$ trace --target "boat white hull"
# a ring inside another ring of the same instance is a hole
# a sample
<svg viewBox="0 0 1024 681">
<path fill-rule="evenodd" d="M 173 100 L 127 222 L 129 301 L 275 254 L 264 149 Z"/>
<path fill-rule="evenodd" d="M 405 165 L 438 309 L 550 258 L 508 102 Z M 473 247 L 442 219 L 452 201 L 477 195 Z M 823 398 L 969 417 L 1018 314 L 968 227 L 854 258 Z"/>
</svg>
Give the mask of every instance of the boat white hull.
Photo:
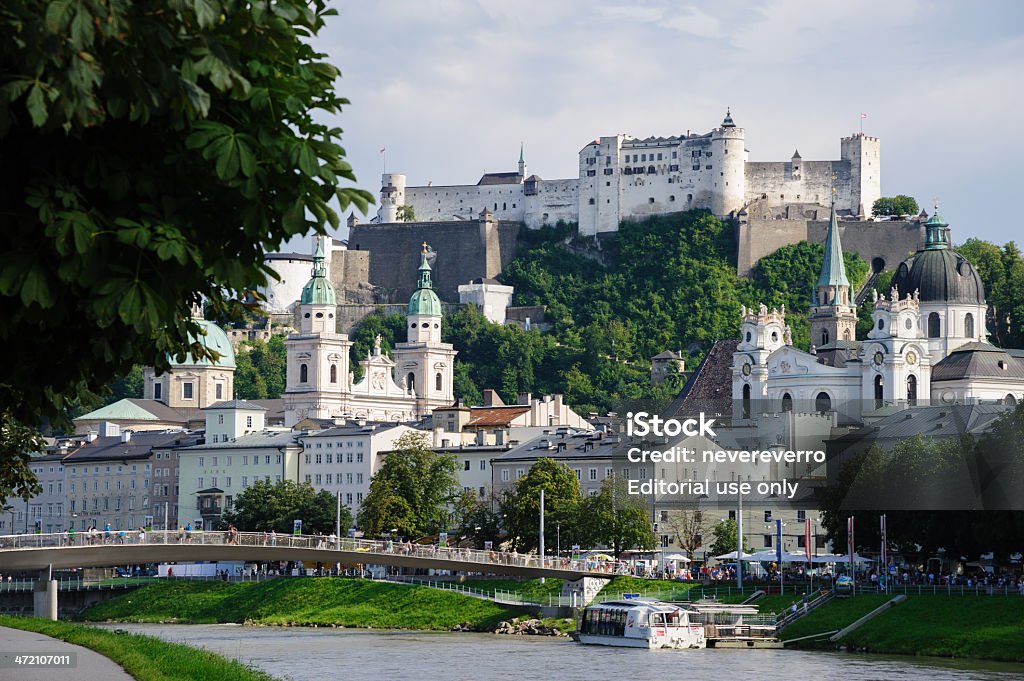
<svg viewBox="0 0 1024 681">
<path fill-rule="evenodd" d="M 702 648 L 706 647 L 704 639 L 690 642 L 679 640 L 663 640 L 632 637 L 608 636 L 589 634 L 577 634 L 579 643 L 590 645 L 599 645 L 648 649 L 679 649 Z"/>
</svg>

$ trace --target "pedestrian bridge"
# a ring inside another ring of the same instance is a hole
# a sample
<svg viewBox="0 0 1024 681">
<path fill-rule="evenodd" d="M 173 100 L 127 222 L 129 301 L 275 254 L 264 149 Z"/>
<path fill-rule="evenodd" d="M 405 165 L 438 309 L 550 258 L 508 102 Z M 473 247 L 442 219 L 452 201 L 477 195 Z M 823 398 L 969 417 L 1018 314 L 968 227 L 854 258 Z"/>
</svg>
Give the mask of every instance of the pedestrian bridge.
<svg viewBox="0 0 1024 681">
<path fill-rule="evenodd" d="M 305 535 L 270 535 L 260 532 L 181 532 L 175 531 L 79 533 L 75 538 L 66 533 L 0 536 L 0 574 L 21 571 L 169 563 L 228 561 L 264 562 L 277 561 L 352 565 L 373 565 L 527 577 L 549 577 L 574 581 L 586 576 L 609 577 L 608 573 L 588 570 L 585 562 L 504 551 L 491 551 L 385 541 Z"/>
</svg>

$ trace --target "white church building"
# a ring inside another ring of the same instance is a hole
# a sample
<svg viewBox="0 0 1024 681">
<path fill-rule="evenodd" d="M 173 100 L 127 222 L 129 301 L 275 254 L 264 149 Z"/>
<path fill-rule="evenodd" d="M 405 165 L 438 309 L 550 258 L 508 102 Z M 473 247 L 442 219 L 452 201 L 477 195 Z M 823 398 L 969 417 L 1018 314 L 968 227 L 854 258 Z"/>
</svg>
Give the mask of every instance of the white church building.
<svg viewBox="0 0 1024 681">
<path fill-rule="evenodd" d="M 324 252 L 318 241 L 313 260 L 312 276 L 303 288 L 299 303 L 299 330 L 286 339 L 287 355 L 286 389 L 283 394 L 285 425 L 292 426 L 305 418 L 332 419 L 341 417 L 386 422 L 412 421 L 454 401 L 453 378 L 455 349 L 441 340 L 442 307 L 431 283 L 431 270 L 426 258 L 426 245 L 421 259 L 418 284 L 409 301 L 407 313 L 407 341 L 396 345 L 394 360 L 382 352 L 379 335 L 371 352 L 360 363 L 363 377 L 356 382 L 350 367 L 351 342 L 346 334 L 337 332 L 335 291 L 327 277 Z"/>
<path fill-rule="evenodd" d="M 925 247 L 899 265 L 888 296 L 875 293 L 873 325 L 865 340 L 855 340 L 856 309 L 843 261 L 836 211 L 833 203 L 824 260 L 810 312 L 811 346 L 807 352 L 793 346 L 785 309 L 743 309 L 741 339 L 733 356 L 732 373 L 733 421 L 738 425 L 753 423 L 759 415 L 792 411 L 800 413 L 837 412 L 839 423 L 861 422 L 864 413 L 885 406 L 927 404 L 966 404 L 982 402 L 1019 403 L 1024 397 L 1024 351 L 999 349 L 987 342 L 985 295 L 981 279 L 971 264 L 951 247 L 949 227 L 936 212 L 927 222 Z"/>
</svg>

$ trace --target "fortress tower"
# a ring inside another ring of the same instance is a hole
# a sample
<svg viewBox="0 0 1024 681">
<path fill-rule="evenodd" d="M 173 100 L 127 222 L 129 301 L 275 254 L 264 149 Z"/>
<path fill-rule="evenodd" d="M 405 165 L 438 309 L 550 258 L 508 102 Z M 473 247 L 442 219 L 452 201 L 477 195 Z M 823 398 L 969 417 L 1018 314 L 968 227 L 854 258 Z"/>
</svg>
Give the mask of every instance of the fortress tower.
<svg viewBox="0 0 1024 681">
<path fill-rule="evenodd" d="M 720 127 L 712 131 L 712 157 L 720 169 L 718 177 L 713 179 L 711 210 L 715 215 L 724 216 L 740 209 L 744 205 L 745 191 L 745 130 L 736 126 L 731 116 L 731 110 L 727 109 L 727 114 Z"/>
<path fill-rule="evenodd" d="M 840 159 L 850 163 L 850 209 L 855 215 L 870 216 L 874 202 L 881 196 L 880 181 L 880 140 L 876 137 L 871 137 L 859 133 L 842 139 Z"/>
<path fill-rule="evenodd" d="M 398 208 L 406 204 L 406 175 L 396 173 L 384 173 L 382 177 L 382 186 L 380 194 L 380 207 L 378 211 L 379 223 L 394 223 L 398 221 Z"/>
</svg>

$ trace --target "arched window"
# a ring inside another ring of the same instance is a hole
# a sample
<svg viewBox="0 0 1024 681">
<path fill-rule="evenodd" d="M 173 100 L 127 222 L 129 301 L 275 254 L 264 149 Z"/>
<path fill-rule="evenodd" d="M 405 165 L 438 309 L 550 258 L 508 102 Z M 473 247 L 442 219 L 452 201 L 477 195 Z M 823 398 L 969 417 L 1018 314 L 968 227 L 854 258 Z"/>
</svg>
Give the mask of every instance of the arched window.
<svg viewBox="0 0 1024 681">
<path fill-rule="evenodd" d="M 299 379 L 300 383 L 304 383 L 308 382 L 308 365 L 304 363 L 300 365 L 299 372 Z"/>
<path fill-rule="evenodd" d="M 940 337 L 940 318 L 937 312 L 933 312 L 929 314 L 928 321 L 928 338 L 936 338 Z"/>
<path fill-rule="evenodd" d="M 874 394 L 875 408 L 879 408 L 883 405 L 884 387 L 883 377 L 879 375 L 874 378 Z"/>
<path fill-rule="evenodd" d="M 439 392 L 443 390 L 443 378 L 441 372 L 437 372 L 435 378 L 435 390 Z"/>
<path fill-rule="evenodd" d="M 821 336 L 821 345 L 825 345 L 829 343 L 830 338 L 828 330 L 823 330 Z"/>
<path fill-rule="evenodd" d="M 1012 394 L 1007 394 L 1003 400 L 1003 404 L 1010 406 L 1014 406 L 1018 403 L 1016 397 Z"/>
<path fill-rule="evenodd" d="M 406 382 L 406 386 L 408 390 L 413 391 L 415 390 L 415 373 L 411 372 L 407 374 Z"/>
<path fill-rule="evenodd" d="M 793 399 L 789 392 L 783 394 L 782 401 L 782 412 L 789 412 L 793 411 Z"/>
<path fill-rule="evenodd" d="M 851 330 L 848 329 L 844 330 L 844 340 L 848 341 L 852 340 L 850 331 Z"/>
<path fill-rule="evenodd" d="M 915 406 L 917 401 L 917 379 L 913 374 L 907 377 L 907 401 L 910 406 Z"/>
<path fill-rule="evenodd" d="M 815 410 L 818 412 L 827 412 L 831 410 L 831 400 L 829 396 L 826 392 L 819 392 L 815 399 Z"/>
<path fill-rule="evenodd" d="M 330 383 L 337 383 L 337 365 L 333 363 L 330 367 Z"/>
<path fill-rule="evenodd" d="M 744 384 L 742 395 L 742 402 L 743 418 L 750 418 L 751 396 L 751 389 L 749 384 Z"/>
<path fill-rule="evenodd" d="M 964 320 L 965 328 L 964 335 L 969 338 L 974 337 L 974 318 L 971 313 L 967 313 Z"/>
</svg>

